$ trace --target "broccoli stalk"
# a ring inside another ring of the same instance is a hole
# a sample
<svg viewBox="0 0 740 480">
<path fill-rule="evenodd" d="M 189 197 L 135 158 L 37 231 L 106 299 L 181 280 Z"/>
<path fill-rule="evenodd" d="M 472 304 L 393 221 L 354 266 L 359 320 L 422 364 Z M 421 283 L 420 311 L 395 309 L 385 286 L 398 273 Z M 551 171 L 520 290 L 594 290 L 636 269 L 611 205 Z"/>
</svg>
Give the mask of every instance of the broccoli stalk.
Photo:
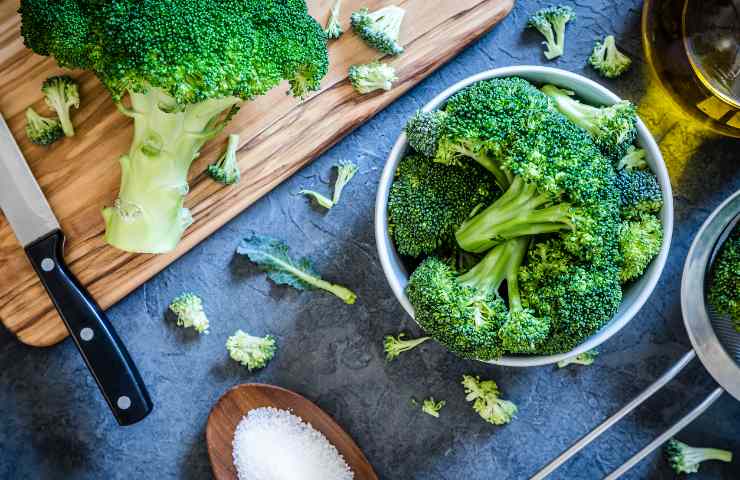
<svg viewBox="0 0 740 480">
<path fill-rule="evenodd" d="M 209 321 L 204 311 L 202 299 L 193 293 L 184 293 L 174 299 L 168 308 L 177 316 L 177 325 L 186 328 L 193 328 L 199 333 L 208 333 L 209 325 Z"/>
<path fill-rule="evenodd" d="M 439 418 L 439 413 L 446 404 L 445 400 L 435 401 L 433 397 L 429 398 L 424 400 L 422 406 L 422 411 L 427 414 L 436 418 Z"/>
<path fill-rule="evenodd" d="M 301 194 L 307 196 L 311 198 L 319 205 L 324 208 L 329 209 L 333 208 L 334 203 L 331 199 L 316 191 L 307 189 L 303 189 L 298 192 Z"/>
<path fill-rule="evenodd" d="M 39 145 L 50 145 L 65 135 L 60 123 L 57 119 L 40 116 L 33 108 L 26 109 L 26 132 L 27 136 L 32 143 Z"/>
<path fill-rule="evenodd" d="M 405 333 L 401 333 L 396 337 L 389 335 L 384 338 L 384 350 L 386 354 L 386 361 L 391 361 L 398 357 L 402 353 L 413 349 L 429 339 L 430 337 L 426 336 L 413 339 L 402 339 L 405 337 Z"/>
<path fill-rule="evenodd" d="M 397 6 L 387 6 L 371 13 L 366 7 L 362 9 L 352 13 L 350 18 L 352 27 L 357 34 L 371 47 L 385 54 L 392 55 L 399 55 L 404 51 L 403 47 L 398 43 L 401 25 L 405 14 L 405 10 Z"/>
<path fill-rule="evenodd" d="M 518 410 L 517 406 L 512 402 L 500 398 L 500 392 L 495 381 L 491 380 L 487 380 L 481 381 L 479 376 L 463 375 L 462 382 L 466 395 L 466 401 L 473 402 L 473 409 L 487 422 L 497 425 L 503 425 L 508 423 L 515 417 Z"/>
<path fill-rule="evenodd" d="M 557 362 L 557 368 L 563 368 L 569 365 L 574 364 L 587 366 L 593 364 L 596 358 L 599 354 L 599 351 L 595 349 L 592 349 L 574 356 L 566 358 L 562 360 Z"/>
<path fill-rule="evenodd" d="M 597 41 L 589 58 L 589 63 L 602 75 L 607 78 L 614 78 L 620 75 L 630 67 L 631 63 L 631 59 L 618 50 L 615 43 L 615 39 L 613 35 L 608 35 L 603 42 Z"/>
<path fill-rule="evenodd" d="M 343 34 L 343 30 L 339 18 L 342 0 L 336 0 L 330 12 L 330 15 L 325 28 L 325 34 L 328 39 L 337 39 Z"/>
<path fill-rule="evenodd" d="M 63 131 L 66 137 L 70 137 L 74 135 L 74 130 L 70 115 L 70 108 L 79 108 L 80 100 L 77 84 L 68 76 L 64 76 L 56 76 L 48 78 L 42 85 L 42 90 L 45 95 L 45 100 L 48 106 L 56 112 Z"/>
<path fill-rule="evenodd" d="M 713 448 L 701 448 L 693 447 L 674 439 L 670 439 L 666 445 L 665 452 L 668 460 L 672 468 L 678 473 L 697 473 L 701 463 L 710 460 L 716 460 L 731 463 L 733 456 L 732 452 Z"/>
<path fill-rule="evenodd" d="M 237 330 L 234 334 L 227 339 L 226 346 L 228 352 L 231 358 L 246 367 L 251 371 L 257 369 L 264 368 L 267 364 L 274 356 L 277 350 L 276 341 L 274 337 L 270 335 L 263 337 L 259 337 L 250 335 L 241 330 Z"/>
<path fill-rule="evenodd" d="M 396 75 L 395 68 L 388 64 L 378 62 L 374 62 L 369 64 L 351 66 L 349 70 L 349 79 L 354 89 L 361 94 L 366 94 L 378 90 L 382 90 L 389 91 L 392 87 L 392 83 L 399 79 Z"/>
<path fill-rule="evenodd" d="M 344 187 L 348 184 L 358 171 L 358 167 L 350 161 L 341 161 L 335 165 L 337 172 L 337 177 L 335 181 L 333 195 L 331 199 L 316 191 L 307 189 L 300 190 L 299 193 L 314 199 L 319 205 L 327 209 L 333 208 L 340 200 Z"/>
<path fill-rule="evenodd" d="M 227 148 L 217 161 L 209 166 L 207 170 L 208 175 L 214 180 L 225 185 L 231 185 L 239 182 L 241 173 L 239 167 L 236 154 L 239 141 L 239 134 L 231 134 L 228 138 Z"/>
<path fill-rule="evenodd" d="M 528 21 L 528 27 L 537 29 L 546 39 L 543 43 L 546 47 L 544 54 L 547 59 L 551 60 L 560 56 L 564 53 L 566 24 L 570 21 L 575 20 L 576 16 L 571 7 L 567 6 L 556 6 L 542 9 L 535 13 Z"/>
</svg>

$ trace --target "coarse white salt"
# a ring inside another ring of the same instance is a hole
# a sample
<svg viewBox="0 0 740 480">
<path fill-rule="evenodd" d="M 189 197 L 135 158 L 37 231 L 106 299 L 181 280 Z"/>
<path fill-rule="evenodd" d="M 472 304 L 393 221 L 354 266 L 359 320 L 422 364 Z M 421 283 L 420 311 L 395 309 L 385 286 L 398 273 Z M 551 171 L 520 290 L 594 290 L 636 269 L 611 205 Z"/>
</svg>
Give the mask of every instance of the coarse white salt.
<svg viewBox="0 0 740 480">
<path fill-rule="evenodd" d="M 236 429 L 233 442 L 233 459 L 240 480 L 349 480 L 355 478 L 353 473 L 340 453 L 322 434 L 300 418 L 288 411 L 269 407 L 252 409 L 241 420 Z"/>
</svg>

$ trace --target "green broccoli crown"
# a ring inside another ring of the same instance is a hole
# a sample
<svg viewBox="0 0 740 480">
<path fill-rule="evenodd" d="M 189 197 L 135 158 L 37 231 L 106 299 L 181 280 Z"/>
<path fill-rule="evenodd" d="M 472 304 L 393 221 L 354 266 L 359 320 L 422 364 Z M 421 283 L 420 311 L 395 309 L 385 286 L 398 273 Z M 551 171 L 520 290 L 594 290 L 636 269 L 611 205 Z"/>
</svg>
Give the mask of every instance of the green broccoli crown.
<svg viewBox="0 0 740 480">
<path fill-rule="evenodd" d="M 663 206 L 662 191 L 656 176 L 649 170 L 633 170 L 623 169 L 618 172 L 615 178 L 615 184 L 620 195 L 620 208 L 622 217 L 627 218 L 639 217 L 643 213 L 658 213 Z"/>
<path fill-rule="evenodd" d="M 49 145 L 53 143 L 64 136 L 64 132 L 60 123 L 57 119 L 45 117 L 38 114 L 34 109 L 29 107 L 26 111 L 26 132 L 27 136 L 32 143 L 39 145 Z"/>
<path fill-rule="evenodd" d="M 431 337 L 421 337 L 413 339 L 404 339 L 406 333 L 401 333 L 396 337 L 394 337 L 389 335 L 384 338 L 384 350 L 386 354 L 386 360 L 391 361 L 398 357 L 402 353 L 410 350 L 418 346 L 429 339 Z"/>
<path fill-rule="evenodd" d="M 273 336 L 269 335 L 262 337 L 253 336 L 246 333 L 241 330 L 237 330 L 234 335 L 230 336 L 227 340 L 226 345 L 227 350 L 231 358 L 246 367 L 251 371 L 257 369 L 264 368 L 267 364 L 274 356 L 277 350 L 276 340 Z"/>
<path fill-rule="evenodd" d="M 613 35 L 608 35 L 603 42 L 597 41 L 589 58 L 589 63 L 602 75 L 607 78 L 614 78 L 620 75 L 630 67 L 631 63 L 631 59 L 617 49 Z"/>
<path fill-rule="evenodd" d="M 642 214 L 635 220 L 625 220 L 620 229 L 619 244 L 621 257 L 620 274 L 620 279 L 623 284 L 636 279 L 642 275 L 652 260 L 660 251 L 663 239 L 663 233 L 661 221 L 653 215 Z"/>
<path fill-rule="evenodd" d="M 209 321 L 204 311 L 202 299 L 193 293 L 183 293 L 172 301 L 169 308 L 177 317 L 177 325 L 186 328 L 193 328 L 199 333 L 208 333 L 209 325 Z"/>
<path fill-rule="evenodd" d="M 388 64 L 377 62 L 363 65 L 354 65 L 349 68 L 349 79 L 354 89 L 361 94 L 366 94 L 378 90 L 390 90 L 394 81 L 398 79 L 395 72 L 395 68 Z"/>
<path fill-rule="evenodd" d="M 144 92 L 151 87 L 161 88 L 180 104 L 196 103 L 206 99 L 232 96 L 247 100 L 265 93 L 286 78 L 290 81 L 292 94 L 300 97 L 317 88 L 328 67 L 325 35 L 320 25 L 309 16 L 304 0 L 120 0 L 115 2 L 23 0 L 19 10 L 22 17 L 21 33 L 27 46 L 39 54 L 53 56 L 62 67 L 93 70 L 118 102 L 127 91 Z"/>
<path fill-rule="evenodd" d="M 710 277 L 710 283 L 708 291 L 708 300 L 718 313 L 728 315 L 733 322 L 736 330 L 740 333 L 740 227 L 736 227 L 722 246 L 720 251 L 712 266 Z"/>
<path fill-rule="evenodd" d="M 518 410 L 517 406 L 512 402 L 500 398 L 500 392 L 495 381 L 491 380 L 481 380 L 479 376 L 463 375 L 462 384 L 465 390 L 466 396 L 466 401 L 473 402 L 473 409 L 487 422 L 497 425 L 503 425 L 508 423 L 515 417 Z"/>
<path fill-rule="evenodd" d="M 442 128 L 446 114 L 444 111 L 437 111 L 429 112 L 417 111 L 413 117 L 408 121 L 404 129 L 410 146 L 419 154 L 432 158 L 436 156 L 437 152 L 439 138 L 442 133 Z"/>
<path fill-rule="evenodd" d="M 733 457 L 732 452 L 713 448 L 700 448 L 692 447 L 675 439 L 671 439 L 666 443 L 665 452 L 668 460 L 673 469 L 678 473 L 697 473 L 701 463 L 708 460 L 717 460 L 730 463 Z"/>
<path fill-rule="evenodd" d="M 54 76 L 46 79 L 42 86 L 42 91 L 45 95 L 45 100 L 48 106 L 56 112 L 65 135 L 69 137 L 74 136 L 74 130 L 70 115 L 70 108 L 79 108 L 80 99 L 77 85 L 71 77 L 66 76 Z"/>
<path fill-rule="evenodd" d="M 562 5 L 543 8 L 530 17 L 528 21 L 528 27 L 537 29 L 544 36 L 545 40 L 543 43 L 546 47 L 544 54 L 547 59 L 551 60 L 560 56 L 564 53 L 565 41 L 565 28 L 567 23 L 576 19 L 576 15 L 571 7 Z"/>
<path fill-rule="evenodd" d="M 369 46 L 385 54 L 392 55 L 399 55 L 404 51 L 403 47 L 398 43 L 401 25 L 405 14 L 405 10 L 397 6 L 388 6 L 372 12 L 365 8 L 352 13 L 350 19 L 352 28 Z"/>
<path fill-rule="evenodd" d="M 239 182 L 241 174 L 237 159 L 236 153 L 239 141 L 239 134 L 231 134 L 228 138 L 228 144 L 226 150 L 216 162 L 208 166 L 207 171 L 208 175 L 214 180 L 225 185 L 231 185 Z"/>
<path fill-rule="evenodd" d="M 453 242 L 455 229 L 465 220 L 477 205 L 490 203 L 499 192 L 492 176 L 482 168 L 473 163 L 456 166 L 443 165 L 428 158 L 417 155 L 410 155 L 403 159 L 399 164 L 394 181 L 390 190 L 388 203 L 389 229 L 399 253 L 415 257 L 420 255 L 433 253 L 440 247 Z"/>
<path fill-rule="evenodd" d="M 649 167 L 646 158 L 646 153 L 644 149 L 631 146 L 626 153 L 619 161 L 617 165 L 617 170 L 623 170 L 621 169 L 632 170 L 646 169 Z"/>
<path fill-rule="evenodd" d="M 563 368 L 569 365 L 574 364 L 587 366 L 593 364 L 596 358 L 599 355 L 599 351 L 595 349 L 592 349 L 585 352 L 579 354 L 572 357 L 567 358 L 558 362 L 557 363 L 558 368 Z"/>
</svg>

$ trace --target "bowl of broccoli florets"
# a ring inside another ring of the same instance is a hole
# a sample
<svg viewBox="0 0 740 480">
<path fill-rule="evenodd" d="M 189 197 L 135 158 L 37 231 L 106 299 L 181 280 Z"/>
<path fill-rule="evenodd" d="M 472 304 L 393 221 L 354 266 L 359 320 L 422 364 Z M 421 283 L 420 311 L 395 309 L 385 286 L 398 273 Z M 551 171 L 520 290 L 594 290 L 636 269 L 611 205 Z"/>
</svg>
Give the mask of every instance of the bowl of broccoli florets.
<svg viewBox="0 0 740 480">
<path fill-rule="evenodd" d="M 667 258 L 673 224 L 672 194 L 668 174 L 655 140 L 637 116 L 634 105 L 595 82 L 571 72 L 539 66 L 515 66 L 480 73 L 449 87 L 408 120 L 385 165 L 376 201 L 376 237 L 381 263 L 390 285 L 402 305 L 427 334 L 460 357 L 511 366 L 547 365 L 593 349 L 625 326 L 640 309 L 654 289 Z"/>
</svg>

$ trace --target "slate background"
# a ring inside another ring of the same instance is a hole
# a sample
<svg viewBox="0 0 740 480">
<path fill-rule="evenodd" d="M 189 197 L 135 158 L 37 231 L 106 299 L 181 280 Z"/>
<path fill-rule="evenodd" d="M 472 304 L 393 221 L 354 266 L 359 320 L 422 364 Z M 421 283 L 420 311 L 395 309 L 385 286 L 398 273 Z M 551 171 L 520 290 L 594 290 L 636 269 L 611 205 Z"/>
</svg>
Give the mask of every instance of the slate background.
<svg viewBox="0 0 740 480">
<path fill-rule="evenodd" d="M 388 289 L 376 253 L 372 228 L 375 190 L 386 155 L 408 116 L 447 86 L 471 74 L 497 66 L 544 63 L 537 33 L 522 30 L 527 18 L 541 2 L 520 0 L 508 18 L 489 34 L 346 139 L 109 311 L 110 316 L 135 359 L 157 406 L 144 422 L 129 428 L 117 428 L 71 342 L 48 349 L 32 349 L 19 344 L 5 331 L 0 331 L 0 479 L 80 479 L 211 478 L 203 431 L 210 407 L 227 388 L 243 382 L 267 382 L 298 391 L 319 404 L 352 434 L 383 479 L 524 479 L 638 393 L 690 348 L 680 317 L 679 288 L 682 264 L 693 235 L 711 210 L 740 186 L 739 142 L 725 139 L 708 142 L 693 156 L 676 187 L 676 227 L 670 259 L 655 293 L 630 325 L 602 346 L 602 354 L 593 367 L 556 370 L 552 367 L 518 369 L 489 366 L 457 359 L 432 342 L 388 365 L 383 359 L 382 336 L 402 330 L 418 332 Z M 667 388 L 550 478 L 577 480 L 602 478 L 713 390 L 713 381 L 696 361 Z M 603 82 L 623 96 L 638 102 L 644 90 L 639 37 L 640 2 L 575 1 L 578 20 L 569 30 L 566 56 L 548 64 L 598 78 L 584 63 L 597 36 L 614 31 L 621 48 L 635 59 L 636 67 L 618 81 Z M 360 296 L 357 305 L 347 306 L 330 296 L 275 286 L 232 253 L 247 228 L 287 239 L 295 254 L 312 256 L 326 278 L 352 287 Z M 507 427 L 495 427 L 481 421 L 465 402 L 459 380 L 464 372 L 496 379 L 506 396 L 519 404 L 520 416 Z M 740 403 L 726 395 L 679 436 L 687 442 L 732 449 L 740 457 Z M 235 329 L 278 336 L 280 349 L 274 361 L 263 370 L 252 374 L 228 359 L 223 342 Z M 199 337 L 175 327 L 165 312 L 170 299 L 187 289 L 203 295 L 212 324 L 211 335 Z M 331 164 L 347 158 L 360 164 L 360 172 L 347 189 L 342 203 L 328 213 L 315 209 L 296 193 L 303 185 L 330 192 Z M 632 479 L 666 479 L 675 477 L 659 454 L 654 454 L 624 477 Z M 695 479 L 740 479 L 740 458 L 733 465 L 705 464 Z M 447 399 L 441 418 L 435 419 L 410 406 L 410 397 Z"/>
</svg>

